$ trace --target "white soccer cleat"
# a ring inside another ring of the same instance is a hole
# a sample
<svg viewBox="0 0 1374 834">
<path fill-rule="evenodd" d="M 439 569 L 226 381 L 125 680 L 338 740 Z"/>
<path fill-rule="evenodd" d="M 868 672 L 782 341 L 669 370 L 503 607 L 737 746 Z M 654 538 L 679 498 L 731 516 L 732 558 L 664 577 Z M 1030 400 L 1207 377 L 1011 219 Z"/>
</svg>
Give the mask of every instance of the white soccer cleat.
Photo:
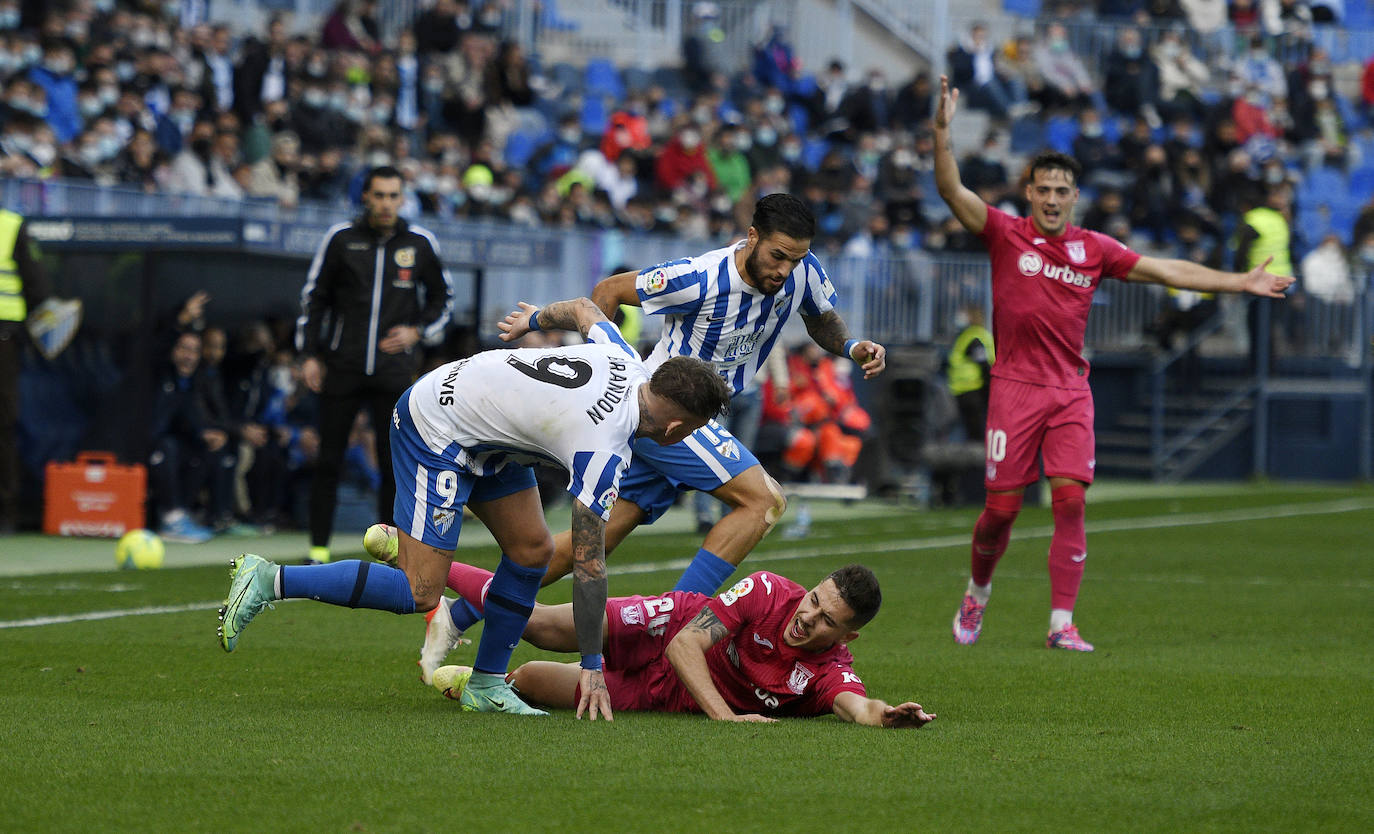
<svg viewBox="0 0 1374 834">
<path fill-rule="evenodd" d="M 418 662 L 423 683 L 428 686 L 433 684 L 435 671 L 439 668 L 452 650 L 459 644 L 462 632 L 453 624 L 450 609 L 454 599 L 442 596 L 439 603 L 429 616 L 425 639 Z"/>
<path fill-rule="evenodd" d="M 374 524 L 367 529 L 363 538 L 363 547 L 370 557 L 394 567 L 396 566 L 398 555 L 398 535 L 395 526 L 384 524 Z"/>
</svg>

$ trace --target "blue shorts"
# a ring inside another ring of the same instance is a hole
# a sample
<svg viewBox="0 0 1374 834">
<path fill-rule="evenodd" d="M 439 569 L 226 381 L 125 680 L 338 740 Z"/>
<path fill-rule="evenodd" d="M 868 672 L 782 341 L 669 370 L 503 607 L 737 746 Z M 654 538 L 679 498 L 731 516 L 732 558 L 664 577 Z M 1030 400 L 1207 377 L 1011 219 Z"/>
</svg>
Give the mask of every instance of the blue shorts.
<svg viewBox="0 0 1374 834">
<path fill-rule="evenodd" d="M 728 431 L 713 420 L 681 442 L 664 447 L 646 438 L 635 439 L 633 446 L 634 453 L 630 466 L 620 481 L 619 496 L 641 508 L 646 514 L 646 523 L 653 523 L 673 505 L 681 492 L 689 490 L 709 491 L 714 490 L 758 463 L 757 458 Z"/>
<path fill-rule="evenodd" d="M 436 454 L 421 439 L 409 412 L 410 388 L 403 393 L 394 409 L 390 434 L 393 471 L 397 488 L 392 515 L 398 528 L 423 543 L 441 550 L 452 551 L 457 547 L 465 504 L 499 499 L 536 486 L 535 473 L 528 467 L 509 463 L 492 476 L 478 476 L 458 467 L 452 457 Z"/>
</svg>

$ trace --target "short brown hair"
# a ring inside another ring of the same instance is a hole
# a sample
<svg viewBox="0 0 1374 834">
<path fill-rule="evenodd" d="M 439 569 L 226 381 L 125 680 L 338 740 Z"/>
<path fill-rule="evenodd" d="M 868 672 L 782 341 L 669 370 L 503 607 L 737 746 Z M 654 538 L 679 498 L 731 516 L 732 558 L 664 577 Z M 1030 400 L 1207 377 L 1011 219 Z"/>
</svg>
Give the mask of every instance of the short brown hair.
<svg viewBox="0 0 1374 834">
<path fill-rule="evenodd" d="M 1033 181 L 1037 170 L 1062 170 L 1069 175 L 1072 185 L 1077 186 L 1082 175 L 1082 166 L 1076 159 L 1064 153 L 1049 151 L 1038 154 L 1032 159 L 1027 170 L 1027 182 Z"/>
<path fill-rule="evenodd" d="M 663 363 L 653 374 L 648 387 L 653 393 L 671 400 L 696 417 L 711 419 L 724 412 L 728 407 L 732 391 L 721 376 L 708 363 L 692 357 L 675 356 Z"/>
<path fill-rule="evenodd" d="M 858 629 L 872 620 L 876 615 L 880 607 L 882 599 L 877 579 L 871 570 L 864 566 L 856 564 L 852 564 L 835 571 L 827 577 L 835 584 L 840 597 L 854 612 L 854 618 L 847 624 L 854 629 Z"/>
</svg>

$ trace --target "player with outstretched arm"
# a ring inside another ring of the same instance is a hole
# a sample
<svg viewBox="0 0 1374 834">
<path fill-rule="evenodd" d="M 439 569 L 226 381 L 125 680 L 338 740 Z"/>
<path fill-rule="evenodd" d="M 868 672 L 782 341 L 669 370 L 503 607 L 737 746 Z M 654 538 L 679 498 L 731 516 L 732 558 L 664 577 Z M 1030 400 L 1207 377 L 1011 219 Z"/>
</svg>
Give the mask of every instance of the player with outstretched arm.
<svg viewBox="0 0 1374 834">
<path fill-rule="evenodd" d="M 1019 218 L 989 206 L 961 182 L 949 135 L 959 95 L 942 75 L 940 99 L 934 117 L 936 182 L 940 194 L 961 224 L 984 241 L 991 259 L 994 341 L 997 346 L 986 426 L 986 503 L 973 531 L 971 577 L 952 628 L 957 643 L 972 644 L 979 638 L 995 566 L 1007 547 L 1012 525 L 1019 512 L 1025 487 L 1038 479 L 1040 455 L 1051 489 L 1054 529 L 1048 559 L 1051 587 L 1051 611 L 1047 647 L 1092 652 L 1093 646 L 1081 637 L 1072 618 L 1086 559 L 1085 492 L 1094 475 L 1093 399 L 1089 387 L 1089 364 L 1081 354 L 1092 297 L 1104 276 L 1204 292 L 1243 292 L 1279 298 L 1294 279 L 1266 272 L 1268 261 L 1247 273 L 1226 273 L 1184 260 L 1142 257 L 1111 237 L 1070 224 L 1078 195 L 1079 163 L 1062 153 L 1042 153 L 1030 162 L 1025 192 L 1031 217 Z"/>
</svg>

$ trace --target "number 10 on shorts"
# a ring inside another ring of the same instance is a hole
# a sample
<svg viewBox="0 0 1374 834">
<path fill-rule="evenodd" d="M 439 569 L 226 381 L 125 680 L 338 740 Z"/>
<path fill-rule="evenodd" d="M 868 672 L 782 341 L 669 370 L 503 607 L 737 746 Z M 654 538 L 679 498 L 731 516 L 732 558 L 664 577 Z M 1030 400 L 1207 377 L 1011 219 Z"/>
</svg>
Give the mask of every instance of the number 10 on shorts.
<svg viewBox="0 0 1374 834">
<path fill-rule="evenodd" d="M 986 459 L 991 462 L 1000 462 L 1005 458 L 1007 441 L 1006 433 L 999 429 L 988 429 L 986 436 Z"/>
</svg>

